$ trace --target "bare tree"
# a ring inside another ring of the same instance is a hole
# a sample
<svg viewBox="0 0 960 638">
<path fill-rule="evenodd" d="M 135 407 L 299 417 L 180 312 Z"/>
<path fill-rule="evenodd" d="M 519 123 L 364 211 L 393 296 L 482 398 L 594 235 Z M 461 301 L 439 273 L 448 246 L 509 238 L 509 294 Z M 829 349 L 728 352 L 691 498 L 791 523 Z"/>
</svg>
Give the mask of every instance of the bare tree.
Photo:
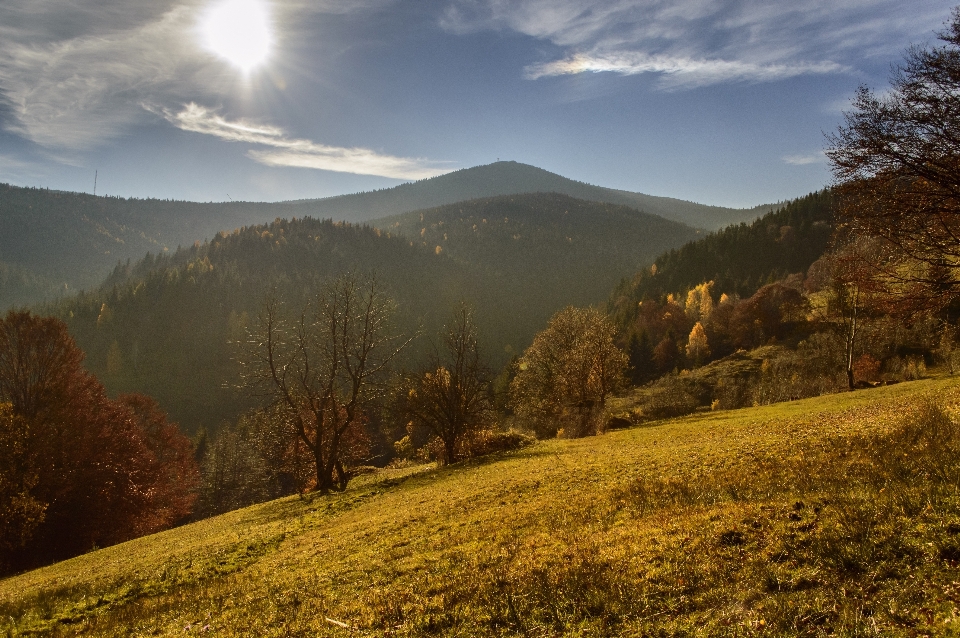
<svg viewBox="0 0 960 638">
<path fill-rule="evenodd" d="M 463 439 L 482 425 L 491 407 L 487 390 L 491 374 L 481 361 L 477 331 L 469 305 L 461 302 L 442 332 L 442 345 L 434 350 L 425 369 L 416 374 L 405 383 L 398 399 L 400 413 L 414 425 L 429 429 L 443 442 L 445 454 L 444 462 L 455 462 L 459 455 L 459 447 Z"/>
<path fill-rule="evenodd" d="M 927 49 L 916 47 L 909 49 L 903 62 L 893 72 L 890 91 L 884 96 L 878 96 L 865 87 L 860 87 L 853 102 L 853 111 L 845 114 L 846 123 L 829 140 L 831 146 L 827 151 L 836 178 L 840 215 L 847 229 L 855 234 L 882 238 L 889 247 L 873 265 L 889 283 L 896 285 L 898 294 L 940 306 L 960 294 L 960 144 L 960 9 L 955 9 L 947 31 L 939 35 L 944 45 Z"/>
<path fill-rule="evenodd" d="M 376 278 L 345 273 L 324 285 L 313 301 L 304 307 L 298 320 L 292 322 L 282 315 L 280 302 L 273 296 L 265 302 L 258 318 L 257 328 L 249 336 L 241 362 L 248 385 L 262 388 L 273 402 L 282 407 L 297 437 L 307 446 L 314 458 L 317 490 L 323 493 L 346 488 L 349 478 L 347 466 L 362 457 L 364 409 L 384 391 L 380 381 L 388 365 L 406 345 L 392 330 L 390 320 L 394 305 L 386 296 Z"/>
</svg>

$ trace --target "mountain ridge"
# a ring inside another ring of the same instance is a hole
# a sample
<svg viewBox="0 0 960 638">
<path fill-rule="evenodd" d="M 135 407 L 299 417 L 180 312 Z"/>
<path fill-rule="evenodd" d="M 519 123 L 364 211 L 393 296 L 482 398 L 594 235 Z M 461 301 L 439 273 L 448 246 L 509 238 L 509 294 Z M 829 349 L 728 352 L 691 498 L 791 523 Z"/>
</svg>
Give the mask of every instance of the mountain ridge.
<svg viewBox="0 0 960 638">
<path fill-rule="evenodd" d="M 365 221 L 480 198 L 507 195 L 554 192 L 582 199 L 623 205 L 699 228 L 713 230 L 744 221 L 750 221 L 775 208 L 777 204 L 765 204 L 750 208 L 740 209 L 707 205 L 669 197 L 657 196 L 598 186 L 567 178 L 534 166 L 512 161 L 499 161 L 494 163 L 459 170 L 436 177 L 403 184 L 390 188 L 318 199 L 294 200 L 283 204 L 316 216 Z M 455 199 L 444 195 L 448 192 L 458 192 Z M 396 200 L 403 202 L 398 210 Z"/>
<path fill-rule="evenodd" d="M 0 310 L 53 300 L 81 289 L 91 290 L 100 284 L 118 262 L 141 259 L 147 252 L 163 254 L 244 226 L 266 223 L 278 218 L 310 217 L 369 223 L 389 216 L 490 197 L 553 192 L 582 200 L 624 206 L 695 227 L 713 228 L 757 217 L 770 206 L 742 209 L 705 206 L 680 200 L 615 190 L 578 182 L 532 166 L 513 162 L 497 162 L 387 189 L 321 199 L 269 203 L 247 202 L 193 202 L 174 200 L 124 198 L 0 184 Z"/>
</svg>

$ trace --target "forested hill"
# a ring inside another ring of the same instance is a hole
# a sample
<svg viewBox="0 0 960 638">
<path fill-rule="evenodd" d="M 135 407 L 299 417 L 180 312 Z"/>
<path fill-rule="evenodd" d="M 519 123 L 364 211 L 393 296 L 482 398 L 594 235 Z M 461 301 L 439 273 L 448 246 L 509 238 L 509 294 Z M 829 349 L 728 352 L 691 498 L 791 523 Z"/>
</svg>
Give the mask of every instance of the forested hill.
<svg viewBox="0 0 960 638">
<path fill-rule="evenodd" d="M 410 223 L 383 229 L 306 218 L 274 222 L 214 236 L 211 241 L 118 267 L 100 291 L 61 301 L 55 307 L 87 355 L 87 367 L 102 379 L 110 392 L 141 391 L 156 397 L 163 407 L 190 432 L 202 425 L 215 428 L 223 419 L 234 419 L 245 404 L 231 388 L 239 382 L 231 341 L 243 335 L 268 291 L 275 289 L 293 310 L 323 278 L 348 269 L 376 271 L 398 304 L 397 326 L 407 333 L 433 335 L 460 298 L 474 305 L 485 357 L 495 368 L 526 347 L 552 314 L 566 305 L 602 302 L 613 285 L 670 246 L 678 246 L 696 235 L 693 229 L 630 209 L 547 194 L 485 200 L 424 212 L 419 231 Z M 413 237 L 398 236 L 400 228 L 413 231 Z M 420 212 L 411 217 L 419 224 Z"/>
<path fill-rule="evenodd" d="M 232 420 L 250 403 L 236 390 L 240 382 L 235 342 L 245 336 L 267 295 L 275 292 L 294 316 L 323 279 L 348 270 L 375 273 L 398 304 L 397 326 L 411 335 L 422 321 L 425 330 L 437 330 L 437 315 L 452 307 L 462 292 L 477 288 L 466 273 L 448 259 L 367 227 L 302 218 L 249 227 L 164 255 L 150 256 L 133 265 L 118 267 L 102 289 L 58 302 L 50 311 L 63 319 L 87 356 L 85 366 L 100 378 L 111 393 L 138 391 L 151 395 L 189 433 L 203 425 L 214 429 L 224 420 Z M 487 301 L 480 295 L 470 296 L 476 302 Z"/>
<path fill-rule="evenodd" d="M 511 161 L 502 161 L 491 164 L 464 169 L 436 177 L 381 190 L 321 199 L 289 202 L 290 212 L 283 216 L 299 215 L 348 220 L 369 220 L 417 210 L 442 206 L 462 201 L 505 195 L 554 192 L 581 199 L 622 205 L 686 224 L 693 227 L 713 230 L 744 221 L 751 221 L 772 209 L 774 205 L 764 205 L 748 209 L 738 209 L 707 205 L 671 198 L 600 187 L 569 179 L 533 166 Z"/>
<path fill-rule="evenodd" d="M 831 192 L 825 190 L 799 198 L 749 224 L 731 226 L 663 254 L 657 258 L 653 267 L 641 270 L 631 279 L 623 281 L 613 294 L 610 305 L 616 315 L 628 314 L 637 302 L 647 299 L 658 299 L 667 294 L 683 294 L 702 282 L 715 281 L 714 293 L 738 294 L 742 297 L 750 296 L 763 285 L 794 273 L 803 273 L 826 251 L 832 232 L 833 215 Z"/>
<path fill-rule="evenodd" d="M 582 200 L 555 193 L 535 193 L 479 199 L 376 220 L 370 223 L 390 233 L 399 234 L 430 250 L 443 253 L 484 278 L 499 281 L 498 285 L 542 309 L 541 326 L 555 309 L 569 304 L 587 305 L 601 302 L 620 277 L 650 263 L 666 248 L 678 246 L 697 237 L 698 233 L 689 227 L 624 206 Z"/>
<path fill-rule="evenodd" d="M 138 260 L 148 252 L 161 253 L 211 238 L 218 232 L 275 220 L 306 216 L 356 222 L 479 198 L 513 194 L 556 192 L 591 201 L 613 203 L 707 229 L 756 218 L 766 208 L 738 209 L 705 206 L 679 200 L 603 188 L 571 180 L 535 167 L 514 162 L 498 162 L 378 191 L 322 199 L 272 203 L 238 202 L 212 203 L 107 197 L 0 184 L 0 309 L 32 304 L 98 285 L 119 261 Z"/>
<path fill-rule="evenodd" d="M 147 199 L 128 199 L 14 186 L 0 183 L 0 311 L 12 306 L 27 305 L 99 285 L 119 261 L 138 260 L 149 252 L 158 253 L 176 250 L 179 245 L 190 246 L 196 241 L 212 237 L 217 232 L 271 219 L 259 203 L 200 203 Z"/>
</svg>

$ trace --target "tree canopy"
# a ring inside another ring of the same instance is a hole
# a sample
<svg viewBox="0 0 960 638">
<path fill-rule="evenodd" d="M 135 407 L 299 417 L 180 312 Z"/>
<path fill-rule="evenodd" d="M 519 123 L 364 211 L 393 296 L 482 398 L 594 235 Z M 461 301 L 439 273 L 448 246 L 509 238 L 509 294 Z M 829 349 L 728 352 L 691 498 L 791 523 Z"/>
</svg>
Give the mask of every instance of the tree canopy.
<svg viewBox="0 0 960 638">
<path fill-rule="evenodd" d="M 904 61 L 893 69 L 889 90 L 880 95 L 861 85 L 850 112 L 845 113 L 845 124 L 829 138 L 831 146 L 827 151 L 838 186 L 839 208 L 846 230 L 854 234 L 882 238 L 889 249 L 878 254 L 872 264 L 878 277 L 885 279 L 902 294 L 922 298 L 937 306 L 960 295 L 960 9 L 956 9 L 946 31 L 940 34 L 942 45 L 928 48 L 912 47 L 906 53 Z"/>
<path fill-rule="evenodd" d="M 150 397 L 134 394 L 110 400 L 98 380 L 82 368 L 83 355 L 60 320 L 11 311 L 0 322 L 0 484 L 0 512 L 8 515 L 0 542 L 0 567 L 26 567 L 47 559 L 59 559 L 163 529 L 190 514 L 199 477 L 189 441 L 169 422 Z"/>
</svg>

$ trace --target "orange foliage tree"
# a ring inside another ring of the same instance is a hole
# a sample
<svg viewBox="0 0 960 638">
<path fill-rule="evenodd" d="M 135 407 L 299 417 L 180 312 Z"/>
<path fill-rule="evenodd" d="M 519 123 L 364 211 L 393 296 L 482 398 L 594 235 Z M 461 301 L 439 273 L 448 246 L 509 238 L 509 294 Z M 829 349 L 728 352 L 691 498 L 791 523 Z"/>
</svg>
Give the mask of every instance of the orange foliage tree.
<svg viewBox="0 0 960 638">
<path fill-rule="evenodd" d="M 0 322 L 0 402 L 9 404 L 10 414 L 24 424 L 15 431 L 24 467 L 30 467 L 27 495 L 43 507 L 42 520 L 22 543 L 23 549 L 0 557 L 8 568 L 21 568 L 52 559 L 59 559 L 163 529 L 190 513 L 199 474 L 186 439 L 147 396 L 134 395 L 111 401 L 98 380 L 82 368 L 83 354 L 69 335 L 65 323 L 54 318 L 37 317 L 27 312 L 10 311 Z"/>
</svg>

